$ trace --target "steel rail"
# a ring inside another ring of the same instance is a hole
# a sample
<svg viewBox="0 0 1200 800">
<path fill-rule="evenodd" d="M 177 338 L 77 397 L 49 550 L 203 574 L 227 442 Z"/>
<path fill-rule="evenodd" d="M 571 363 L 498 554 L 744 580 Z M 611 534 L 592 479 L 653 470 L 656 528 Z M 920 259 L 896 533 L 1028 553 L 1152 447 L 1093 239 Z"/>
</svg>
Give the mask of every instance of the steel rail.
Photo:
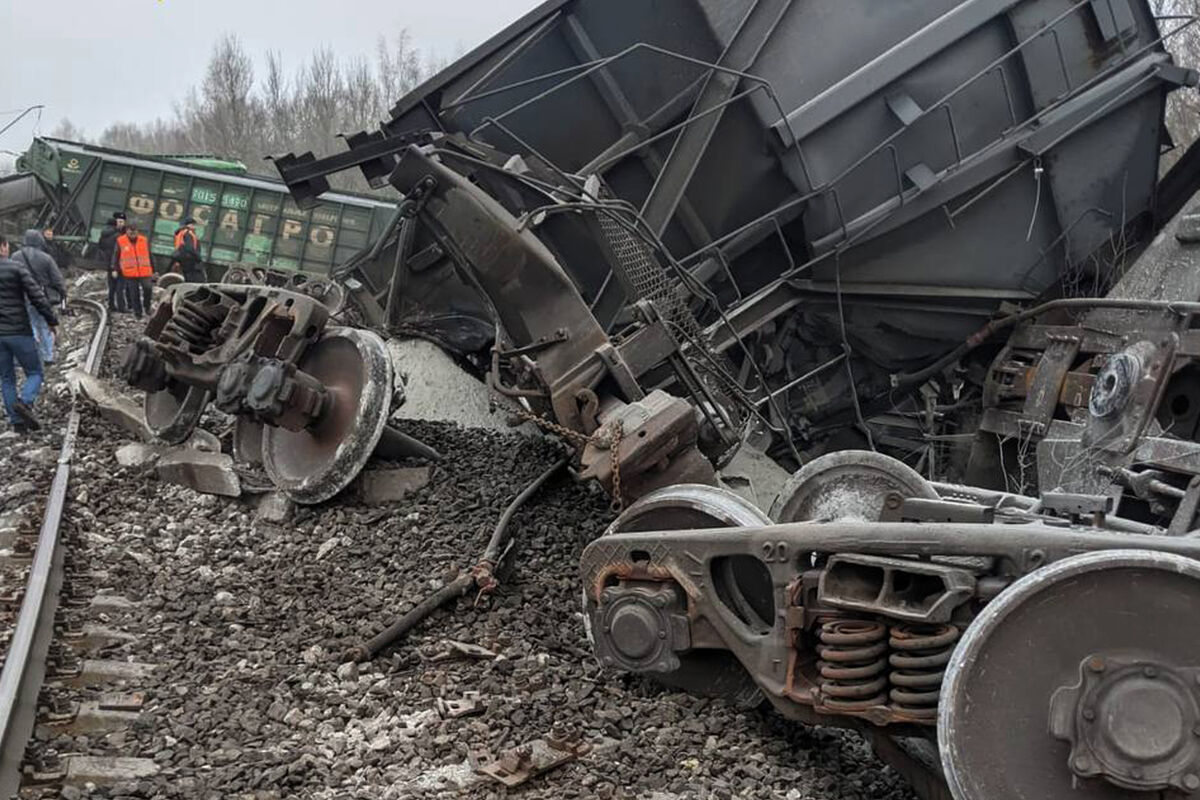
<svg viewBox="0 0 1200 800">
<path fill-rule="evenodd" d="M 0 797 L 10 797 L 18 792 L 25 749 L 31 738 L 36 720 L 37 698 L 44 678 L 46 657 L 53 635 L 53 624 L 63 578 L 64 550 L 59 532 L 70 478 L 70 466 L 80 422 L 77 399 L 73 398 L 55 473 L 47 500 L 36 549 L 17 622 L 0 676 Z M 70 302 L 97 315 L 97 324 L 84 366 L 87 373 L 96 374 L 108 338 L 108 312 L 105 305 L 96 301 L 79 299 Z"/>
</svg>

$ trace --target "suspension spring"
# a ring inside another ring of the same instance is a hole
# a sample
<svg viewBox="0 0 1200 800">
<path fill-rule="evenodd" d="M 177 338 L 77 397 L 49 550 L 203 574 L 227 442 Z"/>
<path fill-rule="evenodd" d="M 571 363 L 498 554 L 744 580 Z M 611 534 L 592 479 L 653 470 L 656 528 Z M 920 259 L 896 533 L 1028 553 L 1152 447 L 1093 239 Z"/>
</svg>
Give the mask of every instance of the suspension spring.
<svg viewBox="0 0 1200 800">
<path fill-rule="evenodd" d="M 825 623 L 820 630 L 820 639 L 818 668 L 822 679 L 820 689 L 824 707 L 835 711 L 860 711 L 887 704 L 887 629 L 882 623 L 858 620 L 840 620 Z"/>
<path fill-rule="evenodd" d="M 183 300 L 175 309 L 170 319 L 164 327 L 161 337 L 164 341 L 177 346 L 185 346 L 198 353 L 207 349 L 215 342 L 215 332 L 225 317 L 225 309 L 220 306 L 209 306 L 190 300 Z"/>
<path fill-rule="evenodd" d="M 889 661 L 891 666 L 890 681 L 893 687 L 889 694 L 895 709 L 916 720 L 935 722 L 942 683 L 956 643 L 962 633 L 953 625 L 912 624 L 895 626 L 891 630 L 889 641 L 892 652 Z"/>
</svg>

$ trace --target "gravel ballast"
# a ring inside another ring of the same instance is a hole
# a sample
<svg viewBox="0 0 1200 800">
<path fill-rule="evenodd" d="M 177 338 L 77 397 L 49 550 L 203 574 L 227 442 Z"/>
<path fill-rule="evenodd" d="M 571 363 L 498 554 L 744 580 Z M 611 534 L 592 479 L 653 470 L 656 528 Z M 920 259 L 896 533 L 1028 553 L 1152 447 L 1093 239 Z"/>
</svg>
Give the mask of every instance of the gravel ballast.
<svg viewBox="0 0 1200 800">
<path fill-rule="evenodd" d="M 665 691 L 650 681 L 601 671 L 592 657 L 581 621 L 577 567 L 581 550 L 612 518 L 600 490 L 562 478 L 549 483 L 512 521 L 518 540 L 511 573 L 493 597 L 469 596 L 423 623 L 409 639 L 362 666 L 341 663 L 346 648 L 375 633 L 478 558 L 500 513 L 522 488 L 562 454 L 550 440 L 496 430 L 466 430 L 447 423 L 404 421 L 403 428 L 445 454 L 426 483 L 395 503 L 363 506 L 353 488 L 325 506 L 258 515 L 259 496 L 215 497 L 159 482 L 151 465 L 121 467 L 114 455 L 130 435 L 85 409 L 67 518 L 82 533 L 88 565 L 104 576 L 101 584 L 139 604 L 128 615 L 105 622 L 138 635 L 137 641 L 111 645 L 101 656 L 158 665 L 149 684 L 128 688 L 146 692 L 143 721 L 130 730 L 76 737 L 43 737 L 37 746 L 72 752 L 153 758 L 162 771 L 154 778 L 91 791 L 89 796 L 206 798 L 613 797 L 691 798 L 726 797 L 858 800 L 913 797 L 897 774 L 882 766 L 855 735 L 796 726 L 765 709 L 744 711 L 713 701 Z M 510 791 L 473 773 L 477 759 L 546 735 L 555 726 L 577 730 L 592 752 Z M 442 720 L 435 701 L 459 699 L 479 691 L 483 714 Z M 120 316 L 106 360 L 106 378 L 138 326 Z M 445 639 L 490 649 L 496 658 L 441 660 Z M 213 418 L 206 427 L 220 435 L 222 422 Z"/>
</svg>

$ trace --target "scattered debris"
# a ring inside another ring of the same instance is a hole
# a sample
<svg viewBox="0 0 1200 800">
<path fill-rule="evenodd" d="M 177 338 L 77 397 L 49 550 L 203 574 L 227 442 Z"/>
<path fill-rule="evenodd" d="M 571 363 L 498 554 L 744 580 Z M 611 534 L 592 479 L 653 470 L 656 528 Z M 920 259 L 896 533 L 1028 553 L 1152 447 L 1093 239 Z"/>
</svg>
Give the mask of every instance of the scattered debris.
<svg viewBox="0 0 1200 800">
<path fill-rule="evenodd" d="M 334 536 L 322 543 L 318 550 L 315 560 L 319 561 L 324 559 L 341 541 L 340 537 Z"/>
<path fill-rule="evenodd" d="M 32 493 L 36 491 L 36 485 L 29 481 L 18 481 L 4 488 L 0 493 L 0 503 L 5 503 Z"/>
<path fill-rule="evenodd" d="M 43 466 L 48 466 L 54 463 L 58 459 L 58 454 L 55 449 L 48 446 L 35 448 L 21 451 L 17 456 L 25 460 Z"/>
<path fill-rule="evenodd" d="M 483 702 L 481 693 L 476 691 L 469 691 L 464 693 L 460 700 L 450 700 L 443 698 L 436 698 L 435 706 L 440 716 L 446 719 L 453 719 L 481 714 L 486 710 Z"/>
<path fill-rule="evenodd" d="M 220 453 L 222 449 L 220 439 L 215 435 L 203 429 L 196 429 L 192 434 L 185 446 L 203 452 Z"/>
<path fill-rule="evenodd" d="M 362 502 L 368 505 L 382 505 L 401 501 L 411 493 L 425 487 L 429 482 L 431 475 L 430 466 L 365 470 L 359 478 L 359 494 Z"/>
<path fill-rule="evenodd" d="M 115 456 L 119 466 L 130 468 L 140 468 L 152 466 L 169 450 L 167 446 L 135 442 L 124 445 L 116 451 Z"/>
<path fill-rule="evenodd" d="M 123 428 L 144 442 L 153 442 L 155 437 L 147 425 L 142 409 L 131 399 L 113 388 L 109 383 L 82 370 L 76 369 L 70 372 L 68 378 L 72 385 L 77 386 L 82 397 L 94 404 L 103 418 Z"/>
<path fill-rule="evenodd" d="M 497 653 L 481 646 L 465 642 L 453 640 L 443 640 L 430 652 L 423 652 L 424 659 L 431 663 L 436 663 L 461 659 L 482 660 L 493 660 L 498 657 Z"/>
<path fill-rule="evenodd" d="M 505 751 L 496 760 L 480 766 L 477 771 L 510 788 L 524 783 L 529 780 L 586 754 L 591 748 L 577 732 L 563 733 L 553 732 L 544 739 L 538 739 L 525 745 Z"/>
<path fill-rule="evenodd" d="M 259 500 L 255 517 L 256 521 L 274 524 L 282 524 L 288 521 L 294 512 L 295 503 L 281 492 L 273 491 L 262 495 Z"/>
<path fill-rule="evenodd" d="M 232 497 L 240 497 L 242 492 L 239 479 L 230 456 L 218 453 L 208 453 L 188 448 L 175 448 L 158 460 L 157 471 L 160 480 L 190 488 L 201 493 Z"/>
</svg>

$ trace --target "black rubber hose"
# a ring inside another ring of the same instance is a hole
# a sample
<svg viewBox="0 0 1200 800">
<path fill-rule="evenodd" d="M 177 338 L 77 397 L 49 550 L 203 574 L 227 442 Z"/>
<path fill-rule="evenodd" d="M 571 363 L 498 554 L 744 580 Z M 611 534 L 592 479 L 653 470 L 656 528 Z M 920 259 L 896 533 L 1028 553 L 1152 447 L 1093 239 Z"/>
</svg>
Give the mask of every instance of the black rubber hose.
<svg viewBox="0 0 1200 800">
<path fill-rule="evenodd" d="M 568 459 L 564 457 L 550 467 L 540 475 L 521 492 L 509 505 L 498 521 L 485 552 L 483 561 L 494 564 L 497 562 L 506 539 L 505 534 L 514 515 L 542 486 L 568 465 Z"/>
<path fill-rule="evenodd" d="M 370 660 L 383 650 L 401 639 L 440 607 L 465 595 L 475 587 L 488 591 L 494 590 L 496 583 L 493 574 L 508 539 L 507 532 L 513 516 L 545 483 L 567 466 L 568 459 L 562 458 L 536 478 L 510 503 L 495 526 L 482 560 L 475 569 L 460 576 L 431 594 L 387 628 L 365 643 L 349 650 L 345 656 L 344 661 L 366 662 Z"/>
</svg>

